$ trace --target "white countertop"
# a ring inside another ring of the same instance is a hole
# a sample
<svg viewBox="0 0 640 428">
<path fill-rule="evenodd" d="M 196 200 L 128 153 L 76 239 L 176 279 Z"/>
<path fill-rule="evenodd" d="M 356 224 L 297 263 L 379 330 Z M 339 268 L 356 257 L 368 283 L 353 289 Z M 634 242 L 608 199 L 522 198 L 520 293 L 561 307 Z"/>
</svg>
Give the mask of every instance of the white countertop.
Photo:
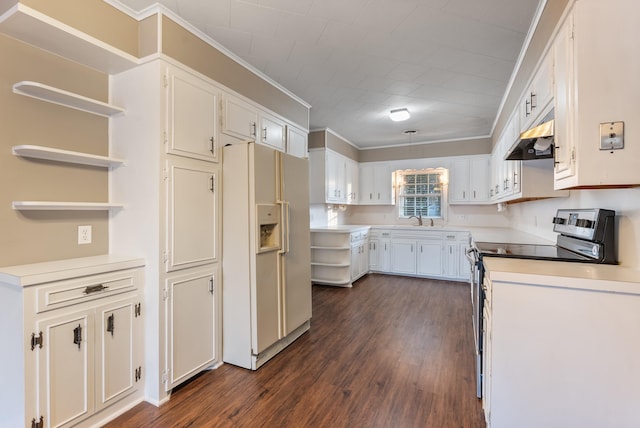
<svg viewBox="0 0 640 428">
<path fill-rule="evenodd" d="M 634 269 L 613 265 L 535 260 L 494 257 L 484 257 L 483 262 L 489 279 L 493 282 L 501 282 L 520 283 L 569 288 L 576 288 L 588 290 L 640 294 L 640 271 Z"/>
<path fill-rule="evenodd" d="M 372 227 L 368 225 L 338 225 L 336 226 L 317 227 L 313 227 L 309 230 L 312 232 L 318 232 L 339 233 L 349 233 L 358 231 L 363 230 L 367 230 Z"/>
<path fill-rule="evenodd" d="M 423 231 L 431 231 L 452 232 L 457 231 L 470 232 L 475 242 L 487 242 L 525 244 L 555 245 L 555 242 L 511 228 L 485 227 L 445 226 L 425 226 L 403 225 L 339 225 L 337 226 L 319 227 L 311 228 L 311 232 L 322 232 L 349 233 L 363 229 L 384 230 L 396 230 L 420 232 Z"/>
<path fill-rule="evenodd" d="M 30 264 L 0 267 L 0 282 L 14 286 L 23 287 L 40 284 L 46 282 L 55 281 L 119 270 L 141 267 L 145 265 L 144 259 L 115 255 L 100 255 L 94 256 L 37 263 Z"/>
</svg>

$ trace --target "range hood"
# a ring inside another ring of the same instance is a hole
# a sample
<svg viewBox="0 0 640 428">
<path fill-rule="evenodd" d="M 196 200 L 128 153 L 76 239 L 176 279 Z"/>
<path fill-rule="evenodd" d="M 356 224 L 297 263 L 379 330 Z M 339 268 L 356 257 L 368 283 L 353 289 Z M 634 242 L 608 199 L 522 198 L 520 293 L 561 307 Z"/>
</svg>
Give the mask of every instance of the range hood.
<svg viewBox="0 0 640 428">
<path fill-rule="evenodd" d="M 529 160 L 550 158 L 554 157 L 553 149 L 554 147 L 554 115 L 553 109 L 542 121 L 539 125 L 524 132 L 520 135 L 520 139 L 511 149 L 504 160 Z"/>
</svg>

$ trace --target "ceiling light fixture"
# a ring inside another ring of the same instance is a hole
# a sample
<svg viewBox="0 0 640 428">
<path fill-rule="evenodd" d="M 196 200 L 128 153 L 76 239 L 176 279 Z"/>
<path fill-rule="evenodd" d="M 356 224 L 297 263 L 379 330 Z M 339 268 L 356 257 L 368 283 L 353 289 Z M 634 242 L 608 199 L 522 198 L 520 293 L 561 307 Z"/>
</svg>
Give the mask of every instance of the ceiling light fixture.
<svg viewBox="0 0 640 428">
<path fill-rule="evenodd" d="M 408 110 L 406 108 L 402 108 L 400 109 L 395 109 L 390 111 L 390 116 L 391 120 L 396 121 L 403 121 L 409 119 L 410 115 Z"/>
</svg>

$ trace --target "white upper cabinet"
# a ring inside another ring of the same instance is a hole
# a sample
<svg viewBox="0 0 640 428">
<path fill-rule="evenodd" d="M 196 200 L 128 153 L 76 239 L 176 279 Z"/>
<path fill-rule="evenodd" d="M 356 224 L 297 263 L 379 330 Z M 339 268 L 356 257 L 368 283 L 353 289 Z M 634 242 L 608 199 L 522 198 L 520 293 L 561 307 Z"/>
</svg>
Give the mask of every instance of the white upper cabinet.
<svg viewBox="0 0 640 428">
<path fill-rule="evenodd" d="M 258 115 L 258 110 L 248 103 L 240 99 L 229 94 L 223 95 L 222 132 L 228 135 L 244 140 L 248 139 L 253 140 L 257 139 Z"/>
<path fill-rule="evenodd" d="M 573 88 L 572 84 L 573 74 L 573 15 L 570 14 L 558 32 L 553 46 L 555 81 L 555 93 L 554 97 L 555 109 L 554 151 L 555 163 L 555 181 L 574 176 L 575 164 L 574 141 L 571 135 L 572 129 L 572 117 L 570 113 L 573 109 Z"/>
<path fill-rule="evenodd" d="M 260 139 L 257 141 L 261 144 L 266 145 L 275 149 L 283 152 L 285 151 L 286 135 L 286 122 L 266 113 L 262 112 L 260 115 Z"/>
<path fill-rule="evenodd" d="M 357 204 L 359 191 L 359 167 L 358 162 L 351 159 L 345 159 L 345 199 L 347 204 Z"/>
<path fill-rule="evenodd" d="M 394 205 L 393 190 L 393 180 L 390 162 L 377 162 L 375 163 L 363 163 L 359 164 L 359 195 L 358 200 L 361 205 Z"/>
<path fill-rule="evenodd" d="M 286 152 L 294 156 L 302 158 L 308 158 L 308 133 L 296 127 L 287 124 L 287 133 Z"/>
<path fill-rule="evenodd" d="M 332 150 L 324 149 L 309 151 L 310 203 L 324 203 L 353 204 L 356 202 L 358 181 L 358 163 Z"/>
<path fill-rule="evenodd" d="M 452 162 L 452 166 L 449 177 L 449 200 L 450 204 L 483 204 L 489 202 L 489 182 L 490 172 L 489 165 L 490 155 L 481 155 L 479 156 L 457 158 Z"/>
<path fill-rule="evenodd" d="M 556 63 L 555 77 L 556 81 L 555 124 L 556 142 L 555 188 L 626 186 L 640 184 L 640 169 L 637 164 L 640 157 L 640 145 L 634 143 L 640 138 L 640 117 L 638 113 L 637 94 L 640 94 L 640 58 L 637 54 L 637 42 L 640 38 L 640 27 L 637 22 L 640 11 L 640 4 L 627 0 L 613 0 L 605 2 L 594 0 L 581 0 L 573 3 L 557 35 L 553 46 Z"/>
<path fill-rule="evenodd" d="M 549 53 L 543 57 L 543 58 L 530 84 L 521 100 L 519 107 L 519 130 L 522 132 L 538 124 L 544 112 L 548 111 L 548 107 L 553 99 L 553 56 Z"/>
<path fill-rule="evenodd" d="M 228 93 L 222 93 L 222 134 L 226 135 L 225 143 L 229 142 L 233 143 L 249 140 L 301 158 L 308 158 L 308 132 L 293 125 L 286 119 L 246 100 Z"/>
<path fill-rule="evenodd" d="M 219 158 L 219 139 L 217 126 L 219 94 L 219 90 L 209 83 L 185 71 L 172 67 L 167 70 L 166 84 L 167 88 L 167 101 L 168 117 L 166 143 L 167 153 L 190 157 L 202 160 L 217 162 Z"/>
</svg>

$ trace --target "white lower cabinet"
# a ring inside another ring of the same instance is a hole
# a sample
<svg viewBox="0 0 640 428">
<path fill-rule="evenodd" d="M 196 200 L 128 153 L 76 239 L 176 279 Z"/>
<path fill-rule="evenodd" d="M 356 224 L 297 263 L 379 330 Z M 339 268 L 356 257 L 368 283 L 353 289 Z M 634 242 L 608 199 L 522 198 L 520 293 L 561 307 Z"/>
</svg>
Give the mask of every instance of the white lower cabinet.
<svg viewBox="0 0 640 428">
<path fill-rule="evenodd" d="M 0 412 L 3 416 L 3 426 L 20 427 L 31 426 L 46 427 L 95 426 L 118 415 L 143 399 L 143 331 L 142 260 L 97 256 L 84 258 L 11 267 L 0 269 L 0 299 L 3 303 L 0 318 L 3 325 L 24 326 L 0 334 L 4 344 L 2 376 L 8 387 L 0 390 Z"/>
<path fill-rule="evenodd" d="M 483 377 L 483 405 L 488 428 L 589 427 L 638 427 L 638 403 L 640 399 L 640 362 L 637 357 L 640 350 L 640 334 L 635 326 L 640 325 L 640 278 L 637 271 L 620 267 L 611 270 L 604 266 L 585 269 L 568 267 L 557 271 L 561 276 L 555 276 L 549 262 L 531 261 L 527 262 L 487 257 L 485 261 L 486 274 L 485 279 L 486 292 L 484 320 Z"/>
<path fill-rule="evenodd" d="M 390 265 L 387 269 L 382 262 L 378 262 L 377 272 L 427 277 L 442 278 L 452 280 L 468 280 L 470 271 L 467 260 L 464 254 L 470 233 L 462 231 L 437 231 L 427 228 L 421 229 L 417 227 L 415 231 L 373 230 L 374 236 L 386 235 L 390 238 L 386 242 L 390 247 Z M 384 249 L 385 244 L 380 243 Z"/>
<path fill-rule="evenodd" d="M 167 360 L 167 379 L 166 388 L 169 390 L 205 368 L 216 363 L 219 359 L 220 343 L 216 332 L 220 325 L 220 303 L 216 298 L 216 291 L 219 279 L 218 266 L 211 269 L 198 270 L 176 276 L 172 276 L 166 280 L 167 346 L 168 351 Z"/>
<path fill-rule="evenodd" d="M 417 259 L 417 275 L 434 276 L 441 276 L 443 269 L 442 244 L 440 237 L 439 236 L 435 239 L 429 240 L 420 240 L 417 244 L 418 248 Z"/>
<path fill-rule="evenodd" d="M 351 245 L 351 280 L 352 282 L 358 279 L 364 275 L 368 272 L 369 260 L 368 244 L 365 239 L 359 242 Z"/>
<path fill-rule="evenodd" d="M 391 273 L 408 274 L 412 275 L 416 274 L 416 247 L 417 245 L 416 240 L 399 238 L 400 239 L 392 239 L 391 244 Z"/>
</svg>

